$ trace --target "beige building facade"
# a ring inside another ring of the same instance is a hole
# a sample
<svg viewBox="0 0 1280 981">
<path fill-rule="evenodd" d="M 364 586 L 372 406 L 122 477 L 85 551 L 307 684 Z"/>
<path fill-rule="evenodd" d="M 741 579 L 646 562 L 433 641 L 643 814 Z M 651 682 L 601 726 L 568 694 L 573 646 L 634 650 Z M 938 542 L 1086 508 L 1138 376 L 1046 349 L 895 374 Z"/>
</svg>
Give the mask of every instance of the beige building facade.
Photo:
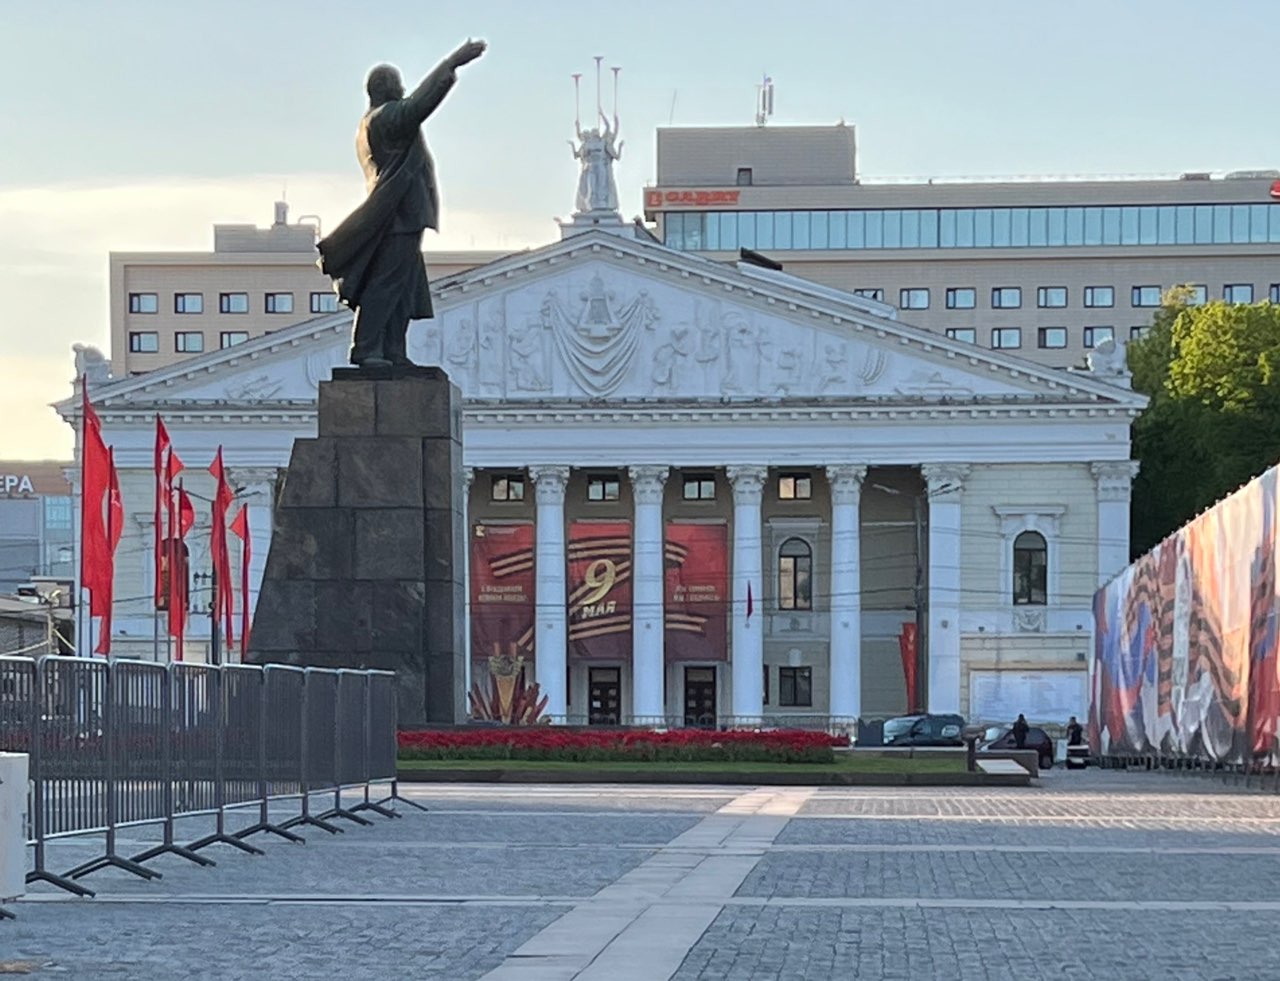
<svg viewBox="0 0 1280 981">
<path fill-rule="evenodd" d="M 1146 330 L 1162 291 L 1181 283 L 1199 287 L 1201 300 L 1280 301 L 1280 170 L 1225 174 L 1188 173 L 1169 179 L 865 182 L 857 172 L 854 127 L 830 127 L 735 127 L 658 129 L 656 184 L 645 191 L 645 214 L 667 246 L 724 259 L 746 248 L 766 255 L 790 273 L 897 306 L 915 325 L 989 349 L 1001 349 L 1055 368 L 1076 365 L 1105 337 L 1124 342 Z"/>
</svg>

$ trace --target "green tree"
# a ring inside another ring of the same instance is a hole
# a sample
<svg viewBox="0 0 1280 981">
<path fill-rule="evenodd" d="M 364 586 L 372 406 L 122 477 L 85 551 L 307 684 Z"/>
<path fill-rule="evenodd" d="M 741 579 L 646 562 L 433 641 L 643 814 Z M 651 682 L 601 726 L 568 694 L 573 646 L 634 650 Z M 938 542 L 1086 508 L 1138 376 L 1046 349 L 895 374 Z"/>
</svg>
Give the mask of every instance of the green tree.
<svg viewBox="0 0 1280 981">
<path fill-rule="evenodd" d="M 1133 454 L 1143 465 L 1134 485 L 1132 542 L 1135 555 L 1143 552 L 1197 514 L 1280 459 L 1280 308 L 1268 303 L 1250 305 L 1217 303 L 1191 307 L 1188 289 L 1177 288 L 1167 293 L 1148 334 L 1128 347 L 1134 387 L 1152 400 L 1133 428 Z"/>
</svg>

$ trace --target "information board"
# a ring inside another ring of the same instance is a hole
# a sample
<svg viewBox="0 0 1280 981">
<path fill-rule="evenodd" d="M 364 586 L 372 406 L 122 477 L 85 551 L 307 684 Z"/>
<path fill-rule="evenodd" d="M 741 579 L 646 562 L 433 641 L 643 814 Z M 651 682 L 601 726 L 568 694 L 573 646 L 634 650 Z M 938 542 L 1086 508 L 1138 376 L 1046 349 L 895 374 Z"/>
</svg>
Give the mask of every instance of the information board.
<svg viewBox="0 0 1280 981">
<path fill-rule="evenodd" d="M 1081 670 L 1032 671 L 1025 672 L 985 670 L 970 671 L 970 697 L 969 722 L 1010 723 L 1021 713 L 1032 723 L 1056 723 L 1063 726 L 1072 715 L 1082 722 L 1087 718 L 1087 673 Z"/>
</svg>

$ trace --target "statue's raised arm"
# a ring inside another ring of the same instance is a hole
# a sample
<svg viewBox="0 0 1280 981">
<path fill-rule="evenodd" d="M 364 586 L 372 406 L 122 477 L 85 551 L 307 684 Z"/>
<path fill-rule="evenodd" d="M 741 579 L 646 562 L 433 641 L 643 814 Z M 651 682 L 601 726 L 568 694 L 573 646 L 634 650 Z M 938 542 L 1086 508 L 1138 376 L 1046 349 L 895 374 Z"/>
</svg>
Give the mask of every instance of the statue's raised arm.
<svg viewBox="0 0 1280 981">
<path fill-rule="evenodd" d="M 409 363 L 405 338 L 409 321 L 433 316 L 428 282 L 421 256 L 422 230 L 438 227 L 439 200 L 433 162 L 421 130 L 422 123 L 439 106 L 456 81 L 456 70 L 480 57 L 488 46 L 482 41 L 468 40 L 448 56 L 407 96 L 398 69 L 382 64 L 371 70 L 365 83 L 370 105 L 360 123 L 356 143 L 357 158 L 364 173 L 369 198 L 318 245 L 321 267 L 334 281 L 335 291 L 356 312 L 351 362 L 374 367 Z"/>
</svg>

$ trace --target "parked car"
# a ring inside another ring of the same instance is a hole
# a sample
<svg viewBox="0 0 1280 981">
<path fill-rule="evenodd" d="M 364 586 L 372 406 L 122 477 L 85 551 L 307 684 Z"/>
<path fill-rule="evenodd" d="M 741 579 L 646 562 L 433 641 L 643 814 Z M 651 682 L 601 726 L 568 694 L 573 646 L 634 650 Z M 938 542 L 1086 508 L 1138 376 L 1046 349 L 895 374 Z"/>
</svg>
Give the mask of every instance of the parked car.
<svg viewBox="0 0 1280 981">
<path fill-rule="evenodd" d="M 964 720 L 961 716 L 952 714 L 927 714 L 894 718 L 886 721 L 884 727 L 884 746 L 925 746 L 958 747 L 964 745 L 962 735 Z"/>
<path fill-rule="evenodd" d="M 1028 729 L 1023 749 L 1037 751 L 1038 761 L 1040 769 L 1052 769 L 1055 756 L 1055 742 L 1044 729 L 1033 726 Z M 1014 750 L 1018 748 L 1010 725 L 987 727 L 979 744 L 978 752 L 1005 751 Z"/>
</svg>

